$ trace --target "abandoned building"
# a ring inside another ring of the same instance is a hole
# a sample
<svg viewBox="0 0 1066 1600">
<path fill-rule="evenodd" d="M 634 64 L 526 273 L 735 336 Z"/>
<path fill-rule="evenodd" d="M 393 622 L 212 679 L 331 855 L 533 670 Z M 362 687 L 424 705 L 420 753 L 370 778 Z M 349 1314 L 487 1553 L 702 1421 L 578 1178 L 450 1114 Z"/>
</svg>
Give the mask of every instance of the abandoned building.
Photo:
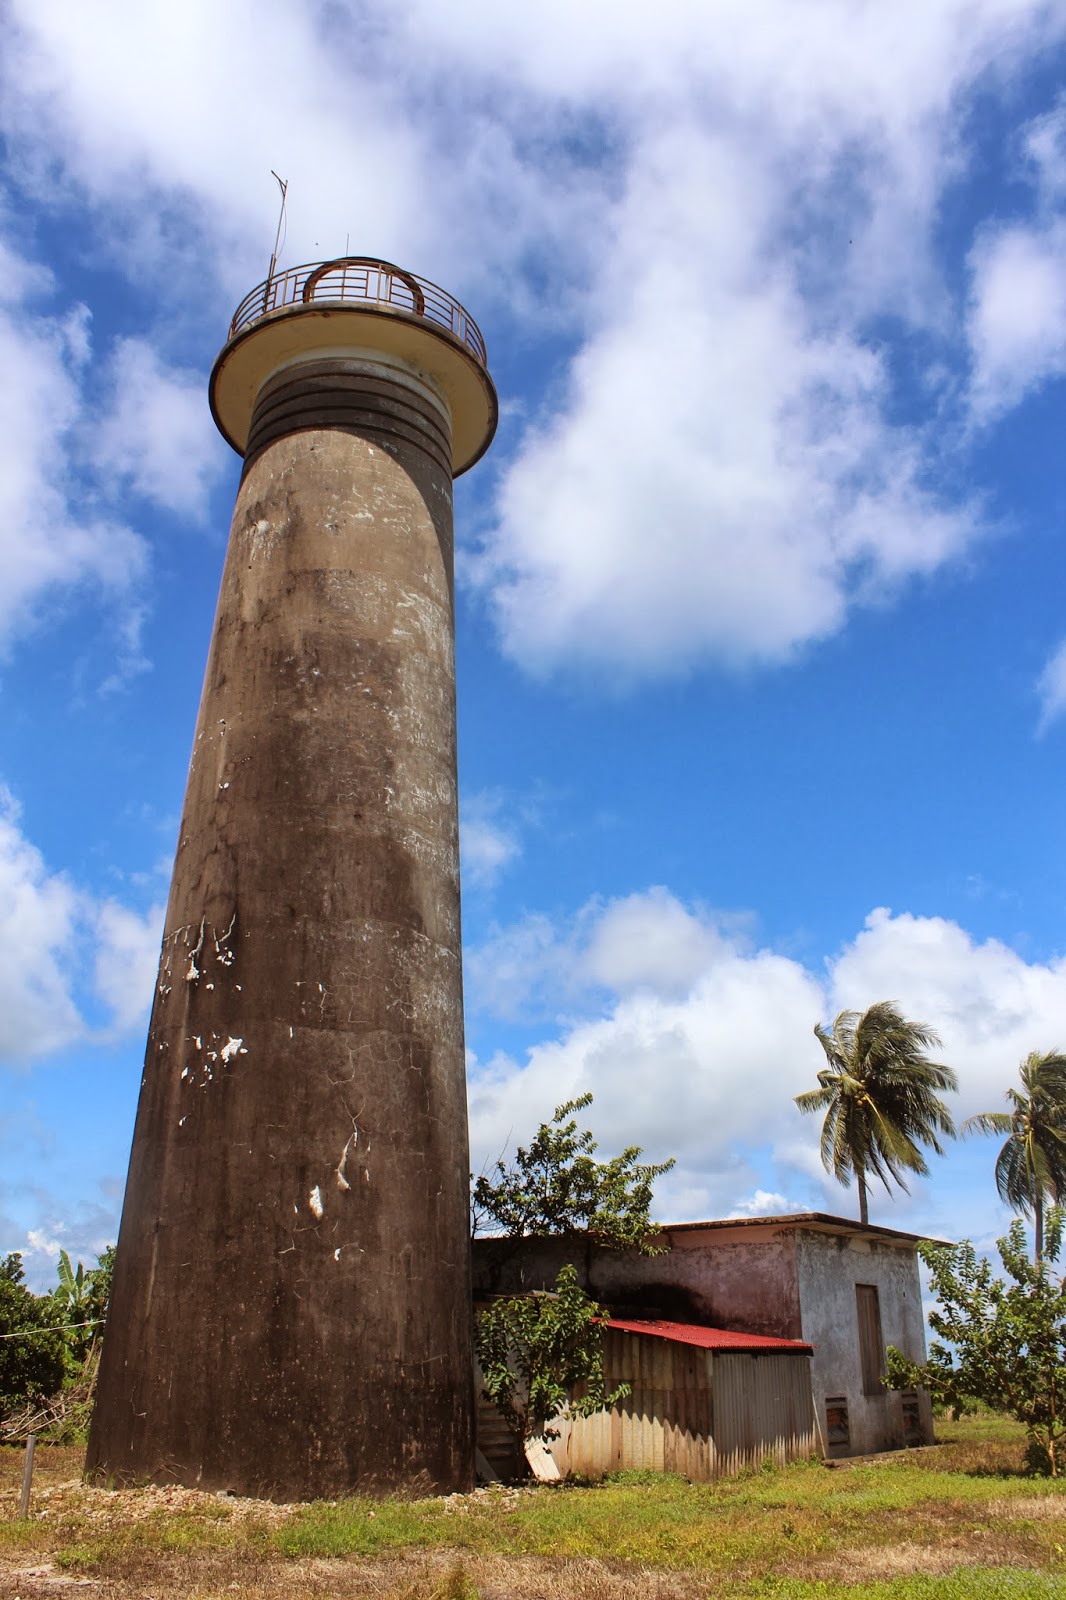
<svg viewBox="0 0 1066 1600">
<path fill-rule="evenodd" d="M 924 1392 L 891 1392 L 882 1385 L 887 1344 L 918 1362 L 925 1359 L 925 1341 L 915 1234 L 818 1213 L 670 1225 L 662 1230 L 666 1251 L 656 1256 L 598 1248 L 578 1238 L 474 1239 L 474 1298 L 552 1286 L 560 1266 L 572 1260 L 587 1291 L 608 1308 L 611 1317 L 605 1353 L 607 1383 L 629 1382 L 633 1392 L 610 1412 L 563 1428 L 552 1452 L 561 1468 L 590 1473 L 639 1466 L 711 1478 L 769 1458 L 784 1461 L 819 1452 L 834 1456 L 856 1455 L 932 1442 L 931 1408 Z"/>
</svg>

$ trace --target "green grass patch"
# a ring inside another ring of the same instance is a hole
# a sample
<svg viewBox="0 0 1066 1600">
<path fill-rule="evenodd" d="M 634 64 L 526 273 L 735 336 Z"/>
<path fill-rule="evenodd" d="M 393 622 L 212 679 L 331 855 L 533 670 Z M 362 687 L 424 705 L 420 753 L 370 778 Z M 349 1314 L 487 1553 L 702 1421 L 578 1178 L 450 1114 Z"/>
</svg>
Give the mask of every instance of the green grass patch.
<svg viewBox="0 0 1066 1600">
<path fill-rule="evenodd" d="M 950 1425 L 955 1441 L 943 1450 L 905 1453 L 868 1463 L 828 1469 L 819 1462 L 697 1485 L 677 1476 L 635 1472 L 617 1474 L 600 1482 L 546 1486 L 516 1494 L 500 1490 L 468 1501 L 349 1501 L 303 1508 L 272 1536 L 277 1547 L 291 1556 L 346 1557 L 410 1549 L 451 1548 L 477 1555 L 513 1555 L 558 1559 L 591 1559 L 631 1566 L 771 1578 L 781 1568 L 797 1574 L 790 1582 L 802 1581 L 802 1567 L 880 1547 L 936 1546 L 947 1535 L 988 1546 L 991 1554 L 1009 1546 L 1024 1566 L 1057 1565 L 1066 1546 L 1066 1483 L 1028 1477 L 1022 1471 L 1024 1441 L 1018 1428 L 1002 1419 L 977 1418 Z M 911 1594 L 884 1584 L 868 1586 L 870 1595 Z M 810 1589 L 811 1595 L 854 1592 L 839 1585 Z M 977 1465 L 960 1471 L 957 1456 Z M 1060 1593 L 1044 1586 L 1033 1593 Z"/>
<path fill-rule="evenodd" d="M 918 1574 L 855 1584 L 771 1577 L 749 1588 L 744 1599 L 757 1600 L 1062 1600 L 1066 1595 L 1066 1576 L 1038 1571 L 1020 1571 L 1014 1568 L 957 1567 L 947 1574 Z"/>
</svg>

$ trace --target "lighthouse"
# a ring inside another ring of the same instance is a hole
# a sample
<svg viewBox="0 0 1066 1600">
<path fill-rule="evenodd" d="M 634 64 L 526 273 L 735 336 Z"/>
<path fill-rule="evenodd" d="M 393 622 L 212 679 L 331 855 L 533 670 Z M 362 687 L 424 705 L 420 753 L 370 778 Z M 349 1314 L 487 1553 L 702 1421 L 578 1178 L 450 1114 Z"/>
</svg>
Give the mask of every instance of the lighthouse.
<svg viewBox="0 0 1066 1600">
<path fill-rule="evenodd" d="M 89 1471 L 115 1481 L 148 1480 L 287 1499 L 331 1498 L 353 1492 L 465 1490 L 473 1481 L 468 1184 L 457 823 L 452 484 L 489 448 L 498 407 L 478 326 L 446 291 L 386 261 L 348 256 L 272 275 L 241 302 L 210 378 L 211 414 L 243 462 L 194 740 L 145 1059 L 88 1460 Z"/>
</svg>

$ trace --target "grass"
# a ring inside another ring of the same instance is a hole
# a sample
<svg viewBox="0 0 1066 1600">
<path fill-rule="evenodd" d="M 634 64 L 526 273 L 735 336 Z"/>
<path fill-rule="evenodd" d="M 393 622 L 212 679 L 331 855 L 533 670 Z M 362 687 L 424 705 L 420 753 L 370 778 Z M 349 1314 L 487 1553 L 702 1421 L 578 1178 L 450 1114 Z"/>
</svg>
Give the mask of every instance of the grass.
<svg viewBox="0 0 1066 1600">
<path fill-rule="evenodd" d="M 1022 1432 L 1011 1422 L 987 1416 L 940 1424 L 941 1447 L 856 1463 L 796 1465 L 708 1485 L 648 1474 L 619 1474 L 601 1483 L 502 1489 L 427 1501 L 359 1500 L 286 1508 L 160 1489 L 113 1492 L 80 1486 L 80 1453 L 68 1447 L 39 1447 L 32 1519 L 15 1521 L 22 1452 L 0 1449 L 0 1595 L 44 1593 L 63 1574 L 94 1579 L 105 1596 L 210 1597 L 376 1596 L 383 1600 L 517 1600 L 525 1596 L 677 1600 L 929 1600 L 1066 1600 L 1066 1484 L 1025 1476 Z"/>
</svg>

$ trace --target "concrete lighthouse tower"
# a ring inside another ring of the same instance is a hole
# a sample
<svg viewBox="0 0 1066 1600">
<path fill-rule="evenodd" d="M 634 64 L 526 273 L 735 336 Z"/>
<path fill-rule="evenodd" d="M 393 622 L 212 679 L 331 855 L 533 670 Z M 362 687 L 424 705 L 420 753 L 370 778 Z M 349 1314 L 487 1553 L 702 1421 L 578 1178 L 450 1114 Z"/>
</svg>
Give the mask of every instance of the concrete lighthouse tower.
<svg viewBox="0 0 1066 1600">
<path fill-rule="evenodd" d="M 350 257 L 271 276 L 242 302 L 210 380 L 214 420 L 244 461 L 195 736 L 147 1049 L 87 1466 L 96 1473 L 299 1499 L 402 1487 L 451 1492 L 472 1484 L 468 1173 L 460 949 L 454 675 L 452 477 L 476 463 L 492 439 L 498 410 L 479 329 L 449 294 L 386 262 Z"/>
</svg>

